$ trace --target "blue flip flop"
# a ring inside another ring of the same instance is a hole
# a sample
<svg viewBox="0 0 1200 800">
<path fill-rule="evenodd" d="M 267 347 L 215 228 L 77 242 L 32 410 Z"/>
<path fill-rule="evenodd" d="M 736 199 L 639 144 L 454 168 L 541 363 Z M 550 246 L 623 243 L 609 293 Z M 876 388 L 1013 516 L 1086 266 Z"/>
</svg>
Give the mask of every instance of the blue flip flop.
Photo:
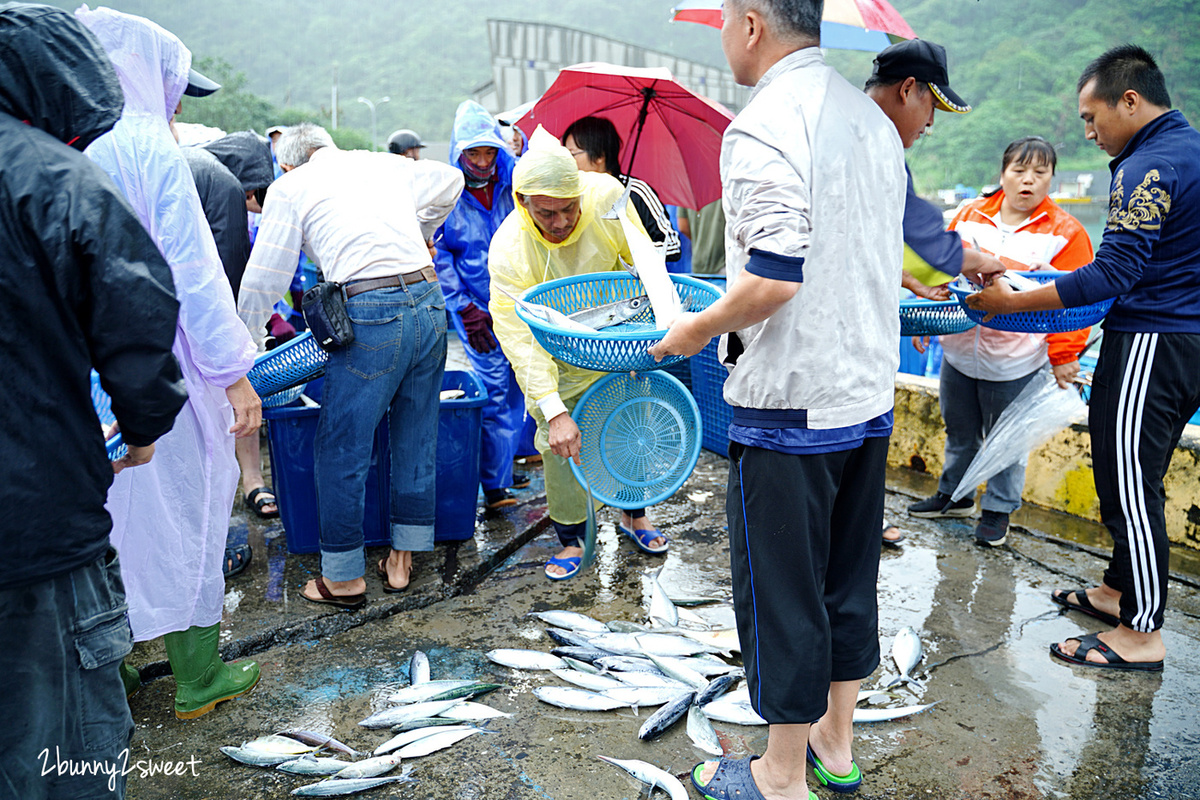
<svg viewBox="0 0 1200 800">
<path fill-rule="evenodd" d="M 701 762 L 694 767 L 690 775 L 692 784 L 705 800 L 766 800 L 754 782 L 750 768 L 751 762 L 759 756 L 753 756 L 743 759 L 732 759 L 721 757 L 717 769 L 707 784 L 701 785 L 697 777 L 707 762 Z M 810 800 L 817 800 L 816 794 L 810 791 L 808 796 Z"/>
<path fill-rule="evenodd" d="M 658 529 L 649 529 L 641 530 L 628 528 L 618 523 L 619 531 L 632 539 L 636 545 L 642 552 L 653 555 L 659 555 L 665 553 L 669 547 L 669 538 L 664 544 L 657 548 L 650 547 L 649 543 L 660 537 L 667 539 Z"/>
<path fill-rule="evenodd" d="M 554 581 L 561 581 L 569 579 L 579 572 L 581 565 L 581 557 L 573 557 L 563 558 L 551 557 L 545 567 L 553 566 L 557 566 L 568 571 L 561 575 L 545 572 L 547 578 Z"/>
<path fill-rule="evenodd" d="M 856 762 L 852 761 L 852 768 L 849 774 L 842 776 L 836 775 L 825 768 L 810 746 L 807 746 L 807 760 L 812 765 L 815 775 L 821 783 L 832 791 L 838 793 L 853 793 L 862 785 L 862 774 Z"/>
</svg>

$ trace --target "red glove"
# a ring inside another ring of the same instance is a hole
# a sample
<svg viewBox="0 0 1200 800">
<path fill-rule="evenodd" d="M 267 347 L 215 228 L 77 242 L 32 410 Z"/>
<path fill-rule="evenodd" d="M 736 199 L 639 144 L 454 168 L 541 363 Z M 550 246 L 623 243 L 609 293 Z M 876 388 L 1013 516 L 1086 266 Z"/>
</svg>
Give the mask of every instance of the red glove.
<svg viewBox="0 0 1200 800">
<path fill-rule="evenodd" d="M 468 345 L 478 353 L 485 354 L 495 349 L 498 343 L 493 334 L 492 319 L 490 315 L 473 304 L 469 304 L 458 312 L 467 334 Z"/>
<path fill-rule="evenodd" d="M 285 320 L 278 314 L 273 314 L 268 321 L 266 326 L 269 336 L 274 337 L 278 345 L 288 341 L 297 335 L 295 327 L 290 323 Z"/>
</svg>

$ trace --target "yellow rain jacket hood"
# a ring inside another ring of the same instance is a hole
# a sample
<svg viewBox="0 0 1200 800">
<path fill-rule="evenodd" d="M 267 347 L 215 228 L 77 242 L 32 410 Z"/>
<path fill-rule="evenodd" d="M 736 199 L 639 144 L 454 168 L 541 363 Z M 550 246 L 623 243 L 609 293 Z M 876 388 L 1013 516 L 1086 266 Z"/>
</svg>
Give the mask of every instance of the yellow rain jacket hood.
<svg viewBox="0 0 1200 800">
<path fill-rule="evenodd" d="M 632 256 L 620 221 L 602 218 L 624 191 L 620 182 L 607 174 L 579 172 L 572 156 L 555 138 L 540 127 L 530 139 L 529 149 L 513 170 L 513 195 L 580 198 L 580 217 L 573 231 L 560 243 L 547 242 L 528 211 L 516 197 L 516 210 L 505 219 L 493 238 L 490 248 L 491 296 L 489 305 L 496 335 L 514 371 L 530 412 L 544 425 L 544 419 L 536 403 L 557 392 L 564 400 L 573 400 L 603 374 L 559 362 L 536 343 L 527 325 L 516 316 L 513 302 L 504 292 L 519 297 L 529 288 L 554 279 L 581 274 L 622 270 L 618 256 L 631 263 Z M 646 235 L 636 215 L 631 215 L 640 234 Z"/>
</svg>

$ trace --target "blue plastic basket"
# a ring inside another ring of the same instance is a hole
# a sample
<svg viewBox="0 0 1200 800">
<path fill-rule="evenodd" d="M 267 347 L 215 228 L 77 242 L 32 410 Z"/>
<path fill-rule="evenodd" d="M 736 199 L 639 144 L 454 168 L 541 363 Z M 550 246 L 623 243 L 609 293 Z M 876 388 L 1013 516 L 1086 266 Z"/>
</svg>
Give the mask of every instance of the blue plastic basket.
<svg viewBox="0 0 1200 800">
<path fill-rule="evenodd" d="M 985 327 L 1004 331 L 1028 333 L 1056 333 L 1073 331 L 1088 328 L 1102 320 L 1114 302 L 1114 298 L 1088 305 L 1065 309 L 999 314 L 986 322 L 982 321 L 987 312 L 970 309 L 966 304 L 965 298 L 979 290 L 968 284 L 968 288 L 963 288 L 960 281 L 956 280 L 947 286 L 969 318 Z M 1018 275 L 1043 283 L 1052 281 L 1066 273 L 1045 271 L 1013 272 Z"/>
<path fill-rule="evenodd" d="M 289 405 L 297 400 L 303 392 L 307 384 L 301 384 L 294 387 L 270 394 L 261 398 L 262 408 L 277 408 Z"/>
<path fill-rule="evenodd" d="M 266 397 L 285 390 L 291 389 L 323 375 L 329 356 L 316 342 L 310 332 L 305 332 L 285 344 L 258 356 L 247 376 L 251 384 L 260 397 Z"/>
<path fill-rule="evenodd" d="M 934 301 L 922 298 L 914 298 L 900 301 L 900 336 L 934 336 L 961 333 L 974 327 L 977 323 L 967 315 L 957 300 Z"/>
<path fill-rule="evenodd" d="M 733 418 L 733 409 L 723 398 L 723 388 L 730 371 L 720 363 L 717 352 L 718 339 L 713 339 L 701 352 L 692 358 L 692 391 L 699 410 L 702 422 L 702 447 L 724 457 L 728 457 L 728 430 Z"/>
<path fill-rule="evenodd" d="M 645 351 L 663 338 L 665 330 L 651 328 L 653 315 L 649 305 L 638 315 L 624 323 L 592 333 L 568 331 L 530 316 L 518 305 L 516 309 L 517 316 L 528 325 L 539 344 L 554 357 L 572 365 L 598 371 L 618 372 L 631 371 L 645 372 L 665 368 L 683 360 L 684 356 L 669 356 L 658 362 Z M 567 315 L 592 307 L 645 294 L 641 281 L 625 273 L 608 272 L 581 275 L 552 280 L 526 290 L 522 299 L 528 302 L 547 306 Z M 690 311 L 702 311 L 722 296 L 721 290 L 707 282 L 683 275 L 673 274 L 672 278 L 684 307 Z"/>
<path fill-rule="evenodd" d="M 572 469 L 582 484 L 585 477 L 595 499 L 608 505 L 626 510 L 644 508 L 661 502 L 674 494 L 692 473 L 699 456 L 701 429 L 699 410 L 691 395 L 676 378 L 666 373 L 656 372 L 631 376 L 627 373 L 616 373 L 600 379 L 587 390 L 576 406 L 572 415 L 582 434 L 581 455 L 582 467 L 571 462 Z"/>
<path fill-rule="evenodd" d="M 91 384 L 91 393 L 94 407 L 100 422 L 106 427 L 113 424 L 116 420 L 111 410 L 111 398 L 101 387 L 98 373 L 93 370 L 90 374 Z M 109 459 L 115 461 L 123 457 L 127 452 L 127 448 L 123 443 L 120 432 L 106 442 L 106 448 Z"/>
</svg>

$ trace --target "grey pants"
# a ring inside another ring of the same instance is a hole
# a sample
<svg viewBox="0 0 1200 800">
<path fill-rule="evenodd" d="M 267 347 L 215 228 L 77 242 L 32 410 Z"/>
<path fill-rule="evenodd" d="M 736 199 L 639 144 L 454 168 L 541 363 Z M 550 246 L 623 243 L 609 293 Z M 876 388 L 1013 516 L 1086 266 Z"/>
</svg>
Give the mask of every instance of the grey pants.
<svg viewBox="0 0 1200 800">
<path fill-rule="evenodd" d="M 119 672 L 120 662 L 133 646 L 116 550 L 109 548 L 107 554 L 66 574 L 31 585 L 0 590 L 0 674 L 5 675 L 5 691 L 0 697 L 0 719 L 5 720 L 0 736 L 0 796 L 30 800 L 119 800 L 124 797 L 126 780 L 124 770 L 133 723 Z"/>
<path fill-rule="evenodd" d="M 1038 371 L 1010 381 L 990 381 L 967 377 L 943 360 L 940 378 L 939 403 L 946 430 L 945 466 L 938 485 L 939 493 L 952 494 L 998 418 Z M 1020 507 L 1025 477 L 1026 459 L 1022 460 L 989 479 L 981 504 L 983 510 L 1009 514 Z"/>
</svg>

